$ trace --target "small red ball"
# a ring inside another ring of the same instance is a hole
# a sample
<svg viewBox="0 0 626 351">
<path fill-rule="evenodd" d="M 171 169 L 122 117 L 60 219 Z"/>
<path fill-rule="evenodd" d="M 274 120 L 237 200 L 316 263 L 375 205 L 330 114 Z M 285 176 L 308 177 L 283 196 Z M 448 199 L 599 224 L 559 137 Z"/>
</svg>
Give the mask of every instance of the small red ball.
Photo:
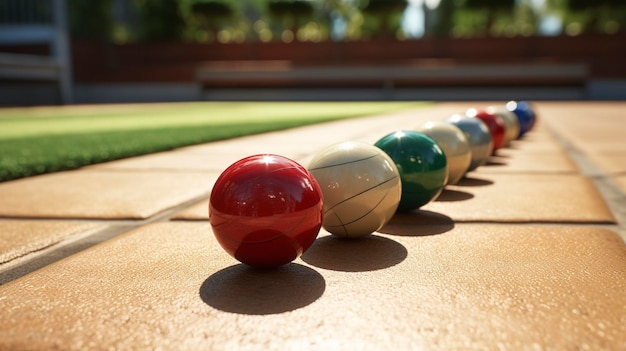
<svg viewBox="0 0 626 351">
<path fill-rule="evenodd" d="M 470 117 L 474 117 L 479 119 L 484 122 L 487 126 L 492 136 L 493 142 L 493 152 L 505 146 L 506 140 L 506 128 L 504 123 L 500 116 L 496 114 L 489 112 L 485 110 L 479 110 L 471 109 L 467 111 L 466 115 Z"/>
<path fill-rule="evenodd" d="M 229 166 L 218 178 L 211 193 L 209 203 L 209 219 L 214 235 L 225 251 L 241 262 L 255 267 L 277 267 L 288 263 L 296 259 L 309 248 L 316 238 L 322 225 L 323 207 L 323 199 L 321 190 L 315 179 L 303 166 L 288 158 L 277 155 L 264 154 L 246 157 Z"/>
</svg>

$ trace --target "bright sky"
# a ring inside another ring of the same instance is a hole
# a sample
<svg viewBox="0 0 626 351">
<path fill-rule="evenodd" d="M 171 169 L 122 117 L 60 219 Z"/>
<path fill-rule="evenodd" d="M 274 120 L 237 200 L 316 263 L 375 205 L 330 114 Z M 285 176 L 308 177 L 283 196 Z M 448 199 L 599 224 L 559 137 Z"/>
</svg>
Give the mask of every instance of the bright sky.
<svg viewBox="0 0 626 351">
<path fill-rule="evenodd" d="M 408 37 L 413 38 L 418 38 L 423 36 L 424 32 L 424 14 L 422 6 L 422 0 L 410 0 L 404 15 L 402 22 L 402 26 L 404 30 Z M 427 0 L 431 2 L 434 0 Z"/>
<path fill-rule="evenodd" d="M 402 22 L 402 26 L 408 37 L 415 38 L 423 37 L 424 32 L 424 16 L 423 5 L 425 4 L 428 8 L 433 9 L 437 7 L 441 0 L 408 0 L 409 4 L 404 14 Z M 548 15 L 543 16 L 539 30 L 544 35 L 555 35 L 560 33 L 562 24 L 561 19 L 557 16 L 548 14 Z M 535 9 L 540 9 L 544 7 L 546 0 L 516 0 L 519 1 L 529 1 Z"/>
</svg>

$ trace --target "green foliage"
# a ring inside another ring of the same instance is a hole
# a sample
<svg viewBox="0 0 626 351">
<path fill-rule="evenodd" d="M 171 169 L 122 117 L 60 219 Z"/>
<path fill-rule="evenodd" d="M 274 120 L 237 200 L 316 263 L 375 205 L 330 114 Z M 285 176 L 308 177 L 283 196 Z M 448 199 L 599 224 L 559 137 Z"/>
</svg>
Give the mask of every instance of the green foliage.
<svg viewBox="0 0 626 351">
<path fill-rule="evenodd" d="M 472 9 L 495 9 L 508 10 L 512 10 L 515 6 L 516 0 L 465 0 L 465 6 Z"/>
<path fill-rule="evenodd" d="M 297 30 L 302 25 L 304 21 L 310 19 L 315 14 L 315 9 L 311 3 L 311 2 L 303 0 L 270 0 L 267 5 L 267 11 L 271 18 L 273 18 L 281 23 L 283 27 L 287 27 L 293 30 Z"/>
<path fill-rule="evenodd" d="M 112 4 L 112 0 L 100 0 L 96 1 L 90 0 L 67 0 L 68 16 L 68 22 L 70 34 L 73 38 L 87 40 L 107 41 L 111 39 L 113 30 Z"/>
<path fill-rule="evenodd" d="M 429 10 L 430 17 L 425 30 L 425 36 L 443 37 L 447 37 L 451 35 L 455 24 L 455 14 L 459 9 L 459 5 L 458 1 L 450 0 L 443 0 L 435 10 Z"/>
<path fill-rule="evenodd" d="M 568 11 L 565 12 L 563 16 L 567 33 L 571 35 L 575 35 L 581 32 L 612 33 L 626 27 L 626 1 L 620 0 L 588 0 L 584 1 L 578 0 L 567 0 L 565 7 Z"/>
<path fill-rule="evenodd" d="M 361 4 L 361 11 L 366 15 L 365 18 L 366 22 L 363 29 L 374 37 L 382 37 L 393 38 L 400 27 L 400 22 L 402 13 L 408 4 L 407 0 L 370 0 Z"/>
<path fill-rule="evenodd" d="M 223 18 L 227 18 L 233 16 L 234 12 L 231 6 L 221 1 L 196 1 L 191 4 L 191 13 L 206 20 L 218 19 Z"/>
<path fill-rule="evenodd" d="M 289 30 L 295 35 L 299 29 L 303 27 L 306 22 L 313 20 L 316 9 L 310 1 L 302 0 L 270 0 L 267 4 L 267 10 L 268 18 L 274 25 L 270 22 L 270 27 L 279 32 L 285 29 Z"/>
<path fill-rule="evenodd" d="M 505 36 L 519 35 L 523 28 L 528 28 L 525 24 L 514 21 L 521 7 L 515 0 L 459 0 L 459 5 L 454 11 L 455 25 L 453 31 L 453 35 L 458 37 L 485 36 Z"/>
<path fill-rule="evenodd" d="M 363 11 L 367 13 L 378 14 L 388 14 L 392 12 L 398 12 L 404 10 L 408 4 L 406 0 L 368 0 L 363 7 Z"/>
<path fill-rule="evenodd" d="M 67 0 L 71 33 L 74 38 L 93 40 L 112 40 L 121 43 L 137 40 L 147 41 L 172 40 L 207 42 L 218 40 L 224 42 L 263 41 L 279 39 L 286 28 L 290 30 L 295 40 L 324 40 L 330 36 L 332 20 L 339 17 L 346 22 L 345 39 L 367 39 L 378 36 L 393 38 L 400 33 L 402 14 L 408 4 L 408 0 L 170 0 L 128 0 L 133 6 L 138 22 L 126 23 L 114 23 L 112 12 L 113 0 Z M 580 27 L 580 31 L 591 31 L 611 33 L 626 29 L 626 0 L 546 0 L 541 10 L 531 6 L 531 0 L 441 0 L 438 8 L 429 12 L 426 31 L 427 36 L 507 36 L 536 34 L 542 17 L 548 15 L 561 17 L 565 28 L 570 24 Z"/>
<path fill-rule="evenodd" d="M 569 0 L 568 5 L 569 9 L 573 11 L 583 11 L 601 8 L 622 8 L 626 7 L 626 2 L 623 0 Z"/>
<path fill-rule="evenodd" d="M 229 4 L 222 1 L 212 0 L 193 0 L 188 7 L 189 16 L 185 17 L 187 26 L 187 33 L 192 32 L 191 37 L 196 37 L 206 31 L 205 37 L 206 36 L 216 37 L 218 31 L 235 20 L 236 13 L 234 8 Z"/>
<path fill-rule="evenodd" d="M 176 40 L 180 39 L 184 30 L 185 23 L 180 11 L 179 0 L 134 0 L 133 3 L 138 14 L 139 20 L 138 36 L 142 40 L 149 41 Z"/>
<path fill-rule="evenodd" d="M 268 9 L 271 14 L 277 17 L 293 16 L 294 17 L 307 17 L 312 16 L 315 10 L 311 2 L 303 0 L 270 0 L 268 4 Z"/>
</svg>

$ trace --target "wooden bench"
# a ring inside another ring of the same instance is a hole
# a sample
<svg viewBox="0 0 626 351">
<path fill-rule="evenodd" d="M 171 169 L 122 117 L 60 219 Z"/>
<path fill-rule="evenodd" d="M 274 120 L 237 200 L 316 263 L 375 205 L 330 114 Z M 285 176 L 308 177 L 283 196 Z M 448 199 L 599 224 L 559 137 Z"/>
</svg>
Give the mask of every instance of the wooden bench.
<svg viewBox="0 0 626 351">
<path fill-rule="evenodd" d="M 52 58 L 43 56 L 24 54 L 0 53 L 0 79 L 17 80 L 19 79 L 53 81 L 60 80 L 62 65 L 56 60 Z"/>
<path fill-rule="evenodd" d="M 479 63 L 470 63 L 460 64 L 451 60 L 415 60 L 397 63 L 366 65 L 361 64 L 351 65 L 301 65 L 288 61 L 222 61 L 203 63 L 197 67 L 196 79 L 204 89 L 227 88 L 284 88 L 307 87 L 369 87 L 392 88 L 396 87 L 469 86 L 584 86 L 588 78 L 588 69 L 585 64 L 575 63 L 497 63 L 493 64 Z"/>
</svg>

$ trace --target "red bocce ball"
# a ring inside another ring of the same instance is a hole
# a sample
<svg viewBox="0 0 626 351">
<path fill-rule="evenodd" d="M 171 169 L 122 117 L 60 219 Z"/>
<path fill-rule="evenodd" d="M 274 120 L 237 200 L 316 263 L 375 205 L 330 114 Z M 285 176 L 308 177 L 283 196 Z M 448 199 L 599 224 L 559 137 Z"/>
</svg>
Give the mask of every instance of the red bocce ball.
<svg viewBox="0 0 626 351">
<path fill-rule="evenodd" d="M 492 136 L 493 142 L 493 154 L 497 150 L 505 146 L 506 140 L 506 128 L 504 123 L 501 118 L 497 115 L 489 112 L 485 110 L 479 110 L 471 109 L 467 111 L 466 115 L 470 117 L 474 117 L 479 119 L 484 122 L 487 126 Z"/>
<path fill-rule="evenodd" d="M 277 267 L 293 261 L 309 248 L 316 238 L 322 225 L 323 201 L 321 189 L 315 179 L 305 168 L 294 161 L 279 155 L 264 154 L 247 157 L 232 164 L 219 176 L 212 190 L 209 202 L 209 220 L 215 236 L 221 246 L 232 256 L 241 262 L 255 267 Z"/>
</svg>

